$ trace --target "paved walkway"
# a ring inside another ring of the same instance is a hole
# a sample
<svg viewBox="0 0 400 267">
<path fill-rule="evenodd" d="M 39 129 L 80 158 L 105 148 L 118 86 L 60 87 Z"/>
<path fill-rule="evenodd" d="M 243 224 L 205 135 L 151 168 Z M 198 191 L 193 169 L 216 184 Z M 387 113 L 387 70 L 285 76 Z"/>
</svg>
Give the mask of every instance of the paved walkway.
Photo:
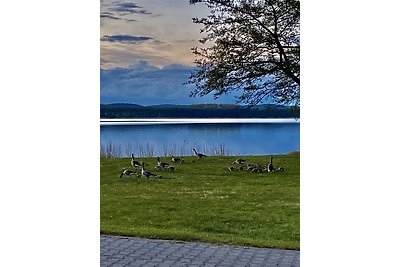
<svg viewBox="0 0 400 267">
<path fill-rule="evenodd" d="M 101 257 L 101 266 L 156 266 L 165 267 L 169 266 L 174 267 L 186 266 L 195 267 L 199 266 L 206 267 L 218 266 L 222 267 L 227 266 L 236 266 L 240 267 L 249 266 L 285 266 L 300 266 L 300 252 L 291 250 L 268 249 L 248 247 L 237 247 L 226 245 L 215 245 L 193 242 L 181 242 L 153 239 L 129 238 L 125 237 L 101 235 L 100 239 Z"/>
</svg>

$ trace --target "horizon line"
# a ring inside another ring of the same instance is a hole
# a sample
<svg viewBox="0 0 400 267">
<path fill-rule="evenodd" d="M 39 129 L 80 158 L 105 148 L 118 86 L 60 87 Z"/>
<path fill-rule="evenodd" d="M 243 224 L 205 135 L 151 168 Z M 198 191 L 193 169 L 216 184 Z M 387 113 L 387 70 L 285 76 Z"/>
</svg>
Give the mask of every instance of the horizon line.
<svg viewBox="0 0 400 267">
<path fill-rule="evenodd" d="M 249 106 L 268 105 L 272 105 L 290 107 L 297 107 L 294 105 L 288 105 L 272 103 L 268 103 L 252 105 L 241 104 L 233 103 L 203 103 L 183 104 L 176 104 L 170 103 L 154 104 L 146 105 L 134 103 L 126 102 L 114 102 L 112 103 L 100 103 L 100 105 L 113 105 L 117 104 L 128 105 L 137 105 L 146 107 L 151 106 L 171 105 L 174 106 L 184 106 L 203 105 L 225 105 L 244 106 Z"/>
</svg>

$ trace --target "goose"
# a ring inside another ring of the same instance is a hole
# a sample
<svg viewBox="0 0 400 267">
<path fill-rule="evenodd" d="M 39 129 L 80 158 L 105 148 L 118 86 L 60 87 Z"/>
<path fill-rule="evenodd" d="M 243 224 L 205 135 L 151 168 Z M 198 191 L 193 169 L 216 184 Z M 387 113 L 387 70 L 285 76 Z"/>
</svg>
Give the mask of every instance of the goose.
<svg viewBox="0 0 400 267">
<path fill-rule="evenodd" d="M 175 157 L 172 155 L 171 156 L 171 161 L 174 162 L 184 163 L 184 159 L 179 158 Z"/>
<path fill-rule="evenodd" d="M 137 173 L 132 170 L 128 169 L 123 169 L 125 170 L 121 173 L 120 177 L 121 179 L 123 175 L 129 176 L 132 175 L 137 175 Z"/>
<path fill-rule="evenodd" d="M 282 167 L 280 167 L 275 170 L 278 172 L 283 172 L 284 170 L 284 168 Z"/>
<path fill-rule="evenodd" d="M 234 171 L 234 167 L 232 166 L 231 166 L 227 169 L 230 171 Z"/>
<path fill-rule="evenodd" d="M 175 169 L 175 167 L 171 165 L 170 165 L 165 168 L 170 171 L 176 170 Z"/>
<path fill-rule="evenodd" d="M 249 163 L 248 163 L 247 166 L 247 170 L 250 171 L 258 166 L 255 165 L 257 164 Z"/>
<path fill-rule="evenodd" d="M 257 163 L 257 164 L 252 163 L 248 163 L 247 166 L 247 170 L 250 172 L 258 172 L 262 171 L 261 166 L 261 165 Z"/>
<path fill-rule="evenodd" d="M 156 176 L 160 178 L 162 178 L 162 176 L 159 176 L 152 173 L 144 169 L 144 162 L 141 162 L 141 168 L 142 166 L 141 174 L 147 178 L 150 178 L 152 176 Z"/>
<path fill-rule="evenodd" d="M 236 159 L 232 164 L 236 164 L 240 165 L 245 163 L 246 161 L 244 159 L 238 158 L 240 159 Z"/>
<path fill-rule="evenodd" d="M 248 171 L 252 172 L 250 173 L 256 172 L 260 172 L 261 170 L 261 166 L 258 164 L 253 164 L 249 166 L 248 167 Z"/>
<path fill-rule="evenodd" d="M 160 158 L 158 156 L 157 158 L 157 162 L 158 160 L 157 166 L 161 167 L 162 168 L 168 168 L 166 167 L 170 166 L 170 164 L 162 162 L 160 162 Z"/>
<path fill-rule="evenodd" d="M 270 160 L 270 162 L 267 167 L 267 171 L 269 172 L 273 172 L 274 170 L 274 166 L 273 168 L 272 161 L 273 157 L 271 157 Z"/>
<path fill-rule="evenodd" d="M 175 170 L 175 167 L 171 165 L 170 165 L 163 167 L 160 165 L 156 165 L 154 169 L 157 171 L 159 171 L 164 168 L 165 169 L 171 171 L 171 170 Z"/>
<path fill-rule="evenodd" d="M 196 156 L 200 159 L 204 157 L 205 157 L 207 156 L 201 153 L 198 153 L 193 147 L 193 150 Z"/>
<path fill-rule="evenodd" d="M 134 168 L 139 167 L 140 167 L 140 163 L 138 161 L 134 160 L 134 155 L 132 152 L 131 157 L 132 157 L 131 164 Z"/>
<path fill-rule="evenodd" d="M 153 168 L 157 171 L 160 171 L 162 167 L 158 165 L 157 165 Z"/>
</svg>

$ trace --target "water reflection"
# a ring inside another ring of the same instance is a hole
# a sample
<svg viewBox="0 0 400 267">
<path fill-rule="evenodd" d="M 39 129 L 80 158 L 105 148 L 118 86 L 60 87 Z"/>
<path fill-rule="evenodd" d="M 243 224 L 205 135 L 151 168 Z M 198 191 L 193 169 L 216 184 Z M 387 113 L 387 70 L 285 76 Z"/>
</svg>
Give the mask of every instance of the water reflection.
<svg viewBox="0 0 400 267">
<path fill-rule="evenodd" d="M 116 156 L 122 156 L 126 157 L 133 153 L 138 156 L 164 156 L 172 154 L 177 155 L 192 155 L 192 147 L 204 153 L 215 155 L 245 155 L 278 154 L 300 149 L 300 125 L 296 123 L 224 124 L 206 124 L 185 124 L 137 125 L 101 126 L 100 130 L 101 138 L 101 152 L 103 155 Z"/>
</svg>

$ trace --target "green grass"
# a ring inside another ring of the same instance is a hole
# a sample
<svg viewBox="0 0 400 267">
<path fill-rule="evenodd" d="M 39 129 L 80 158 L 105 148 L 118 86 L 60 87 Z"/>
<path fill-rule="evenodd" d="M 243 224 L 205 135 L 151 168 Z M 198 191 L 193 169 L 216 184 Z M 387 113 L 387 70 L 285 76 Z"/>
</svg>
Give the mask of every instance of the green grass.
<svg viewBox="0 0 400 267">
<path fill-rule="evenodd" d="M 284 166 L 284 172 L 268 173 L 249 173 L 243 170 L 231 172 L 227 169 L 237 157 L 226 156 L 222 157 L 217 156 L 209 157 L 199 160 L 193 157 L 184 157 L 185 163 L 172 163 L 177 170 L 155 172 L 156 158 L 138 158 L 146 163 L 146 169 L 163 176 L 163 179 L 119 176 L 124 168 L 130 167 L 130 158 L 101 158 L 101 200 L 100 229 L 102 234 L 113 234 L 142 237 L 231 244 L 290 249 L 300 250 L 300 186 L 299 153 L 289 155 L 274 155 L 274 167 Z M 270 156 L 243 156 L 248 162 L 265 164 Z M 170 159 L 162 156 L 161 161 L 170 163 Z"/>
</svg>

